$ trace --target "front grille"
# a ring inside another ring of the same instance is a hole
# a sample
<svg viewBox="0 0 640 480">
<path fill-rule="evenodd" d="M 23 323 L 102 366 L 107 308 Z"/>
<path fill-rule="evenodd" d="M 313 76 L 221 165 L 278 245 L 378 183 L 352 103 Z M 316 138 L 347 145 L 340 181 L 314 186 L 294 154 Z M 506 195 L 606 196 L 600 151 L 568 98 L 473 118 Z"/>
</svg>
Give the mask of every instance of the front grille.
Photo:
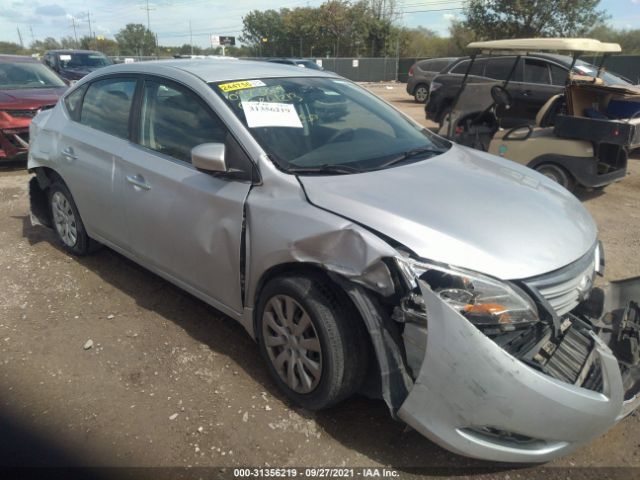
<svg viewBox="0 0 640 480">
<path fill-rule="evenodd" d="M 524 281 L 526 285 L 537 290 L 547 301 L 559 317 L 571 311 L 583 300 L 587 297 L 592 287 L 596 269 L 595 247 L 584 256 L 572 264 L 550 273 L 528 279 Z"/>
</svg>

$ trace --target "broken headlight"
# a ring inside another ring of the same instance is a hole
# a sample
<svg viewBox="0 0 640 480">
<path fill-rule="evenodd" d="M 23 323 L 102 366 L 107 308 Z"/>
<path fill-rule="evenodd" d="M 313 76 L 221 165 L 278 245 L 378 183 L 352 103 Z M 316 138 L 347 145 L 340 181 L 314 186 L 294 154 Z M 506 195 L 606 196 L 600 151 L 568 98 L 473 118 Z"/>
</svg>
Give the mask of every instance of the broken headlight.
<svg viewBox="0 0 640 480">
<path fill-rule="evenodd" d="M 529 296 L 517 287 L 508 283 L 484 275 L 476 272 L 467 271 L 453 267 L 414 260 L 406 257 L 398 257 L 397 262 L 410 286 L 414 287 L 414 293 L 418 292 L 416 280 L 420 279 L 427 283 L 436 294 L 452 308 L 461 314 L 472 323 L 484 330 L 488 328 L 500 331 L 510 331 L 539 321 L 538 311 L 534 303 Z"/>
</svg>

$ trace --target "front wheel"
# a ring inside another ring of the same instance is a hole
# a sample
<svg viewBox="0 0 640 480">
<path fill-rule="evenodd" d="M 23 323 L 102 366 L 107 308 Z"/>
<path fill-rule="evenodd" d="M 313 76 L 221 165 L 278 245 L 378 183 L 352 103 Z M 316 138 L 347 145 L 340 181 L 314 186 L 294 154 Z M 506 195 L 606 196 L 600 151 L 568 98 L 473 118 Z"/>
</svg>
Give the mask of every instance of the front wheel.
<svg viewBox="0 0 640 480">
<path fill-rule="evenodd" d="M 544 164 L 536 167 L 535 170 L 561 185 L 568 190 L 572 192 L 575 187 L 575 182 L 571 174 L 562 167 L 554 164 Z"/>
<path fill-rule="evenodd" d="M 353 308 L 343 294 L 320 275 L 280 277 L 270 281 L 265 287 L 261 295 L 257 312 L 257 336 L 261 352 L 267 363 L 271 375 L 284 394 L 295 403 L 305 408 L 316 410 L 326 408 L 350 396 L 358 390 L 365 376 L 367 357 L 366 333 Z"/>
</svg>

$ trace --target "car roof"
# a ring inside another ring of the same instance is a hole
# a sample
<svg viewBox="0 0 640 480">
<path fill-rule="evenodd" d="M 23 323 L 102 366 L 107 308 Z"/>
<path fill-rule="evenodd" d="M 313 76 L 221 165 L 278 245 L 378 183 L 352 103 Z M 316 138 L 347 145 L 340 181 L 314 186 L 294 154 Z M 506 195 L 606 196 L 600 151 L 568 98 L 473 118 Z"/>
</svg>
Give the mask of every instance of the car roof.
<svg viewBox="0 0 640 480">
<path fill-rule="evenodd" d="M 178 59 L 176 60 L 161 60 L 141 62 L 126 64 L 120 64 L 104 67 L 99 70 L 100 76 L 112 73 L 162 73 L 170 69 L 191 73 L 206 82 L 216 82 L 230 80 L 288 77 L 337 77 L 334 73 L 316 70 L 302 69 L 296 66 L 270 62 L 244 60 L 230 61 L 215 59 Z"/>
<path fill-rule="evenodd" d="M 35 63 L 39 63 L 38 59 L 28 56 L 18 55 L 0 54 L 0 62 L 14 62 Z"/>
<path fill-rule="evenodd" d="M 566 55 L 550 53 L 542 53 L 537 52 L 533 53 L 528 53 L 522 56 L 527 57 L 532 57 L 544 59 L 553 61 L 562 65 L 568 68 L 572 61 L 572 57 Z M 516 51 L 503 54 L 494 54 L 490 55 L 486 54 L 477 56 L 476 60 L 495 58 L 506 57 L 514 57 L 518 55 Z M 455 63 L 456 65 L 466 60 L 470 60 L 470 57 L 459 57 Z M 451 64 L 452 68 L 455 65 Z"/>
<path fill-rule="evenodd" d="M 102 52 L 90 50 L 74 49 L 58 49 L 54 50 L 50 50 L 45 52 L 45 54 L 63 54 L 84 53 L 88 53 L 99 54 L 103 55 Z"/>
<path fill-rule="evenodd" d="M 509 50 L 532 51 L 559 51 L 582 52 L 600 52 L 607 53 L 620 52 L 621 48 L 619 44 L 615 43 L 605 43 L 595 39 L 581 38 L 523 38 L 519 39 L 511 39 L 497 40 L 473 42 L 467 45 L 467 48 L 485 50 Z"/>
</svg>

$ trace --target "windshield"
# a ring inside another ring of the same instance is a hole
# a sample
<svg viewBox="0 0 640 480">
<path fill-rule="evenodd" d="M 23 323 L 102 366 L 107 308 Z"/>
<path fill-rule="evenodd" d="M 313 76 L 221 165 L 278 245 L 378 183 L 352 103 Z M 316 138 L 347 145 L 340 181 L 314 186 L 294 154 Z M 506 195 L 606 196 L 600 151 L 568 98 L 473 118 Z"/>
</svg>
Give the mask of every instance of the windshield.
<svg viewBox="0 0 640 480">
<path fill-rule="evenodd" d="M 579 75 L 583 75 L 595 77 L 598 75 L 598 68 L 588 63 L 581 60 L 578 60 L 575 65 L 573 71 Z M 618 76 L 603 70 L 600 75 L 600 76 L 607 85 L 629 85 L 630 83 Z"/>
<path fill-rule="evenodd" d="M 308 174 L 342 174 L 376 170 L 397 164 L 420 160 L 442 153 L 450 148 L 450 143 L 434 135 L 412 122 L 372 94 L 344 79 L 306 77 L 251 80 L 217 83 L 212 86 L 249 130 L 280 169 L 293 173 Z"/>
<path fill-rule="evenodd" d="M 94 67 L 101 67 L 111 65 L 111 61 L 105 56 L 99 53 L 69 53 L 65 54 L 59 54 L 58 59 L 62 68 Z"/>
<path fill-rule="evenodd" d="M 16 89 L 39 88 L 64 87 L 66 86 L 63 80 L 41 63 L 32 62 L 17 62 L 13 63 L 0 63 L 0 89 Z"/>
</svg>

